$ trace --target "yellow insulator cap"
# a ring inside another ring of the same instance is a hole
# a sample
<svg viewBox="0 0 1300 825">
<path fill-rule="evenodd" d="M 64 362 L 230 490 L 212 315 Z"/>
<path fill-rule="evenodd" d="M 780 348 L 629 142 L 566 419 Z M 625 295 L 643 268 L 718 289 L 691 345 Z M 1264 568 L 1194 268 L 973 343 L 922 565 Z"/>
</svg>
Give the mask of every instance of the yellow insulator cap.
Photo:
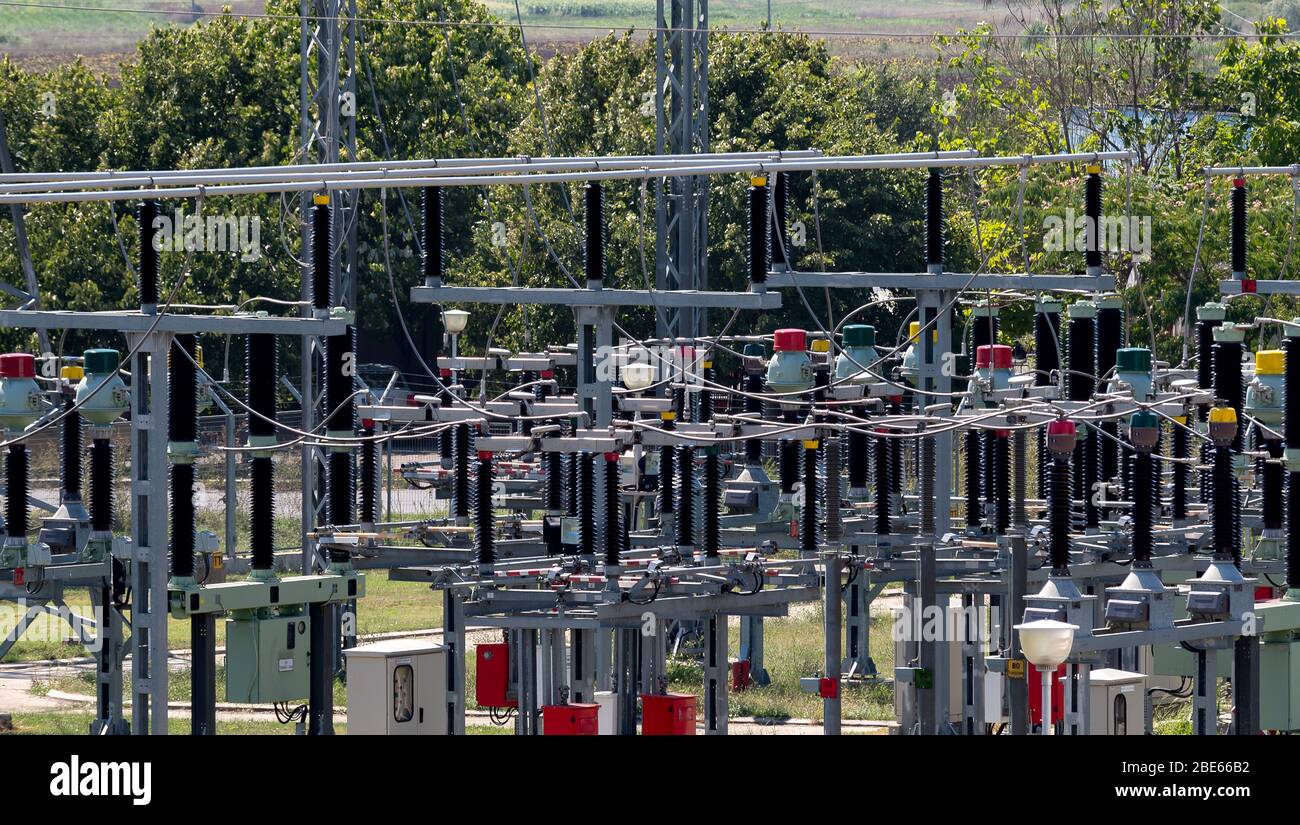
<svg viewBox="0 0 1300 825">
<path fill-rule="evenodd" d="M 751 177 L 751 185 L 758 187 L 767 185 L 767 176 L 755 175 Z"/>
<path fill-rule="evenodd" d="M 1237 415 L 1235 409 L 1231 407 L 1214 407 L 1209 412 L 1209 423 L 1237 423 Z"/>
<path fill-rule="evenodd" d="M 323 193 L 320 193 L 313 195 L 313 203 L 316 205 L 328 205 L 330 202 L 330 195 Z"/>
<path fill-rule="evenodd" d="M 918 340 L 921 325 L 919 321 L 912 321 L 909 325 L 909 339 L 913 341 Z"/>
<path fill-rule="evenodd" d="M 68 365 L 62 367 L 60 371 L 60 378 L 70 381 L 80 381 L 84 376 L 84 371 L 83 367 L 76 365 Z"/>
<path fill-rule="evenodd" d="M 811 351 L 815 353 L 828 353 L 830 350 L 830 343 L 828 339 L 816 339 L 811 342 Z"/>
<path fill-rule="evenodd" d="M 1285 352 L 1281 350 L 1261 350 L 1256 353 L 1255 366 L 1257 375 L 1280 375 L 1284 373 L 1285 365 Z"/>
<path fill-rule="evenodd" d="M 1180 425 L 1186 425 L 1188 421 L 1188 416 L 1184 415 L 1180 415 L 1176 416 L 1173 416 L 1173 421 Z"/>
<path fill-rule="evenodd" d="M 676 411 L 661 411 L 660 416 L 661 420 L 666 421 L 672 421 L 676 420 Z"/>
<path fill-rule="evenodd" d="M 706 360 L 701 362 L 702 369 L 711 369 L 713 366 L 713 362 L 710 360 Z"/>
<path fill-rule="evenodd" d="M 195 344 L 195 360 L 199 369 L 204 369 L 204 357 L 202 345 Z"/>
<path fill-rule="evenodd" d="M 819 440 L 815 439 L 810 440 L 803 440 L 803 447 L 807 450 L 816 450 L 819 446 Z"/>
<path fill-rule="evenodd" d="M 1095 163 L 1087 165 L 1087 174 L 1101 174 L 1101 168 L 1100 164 Z"/>
</svg>

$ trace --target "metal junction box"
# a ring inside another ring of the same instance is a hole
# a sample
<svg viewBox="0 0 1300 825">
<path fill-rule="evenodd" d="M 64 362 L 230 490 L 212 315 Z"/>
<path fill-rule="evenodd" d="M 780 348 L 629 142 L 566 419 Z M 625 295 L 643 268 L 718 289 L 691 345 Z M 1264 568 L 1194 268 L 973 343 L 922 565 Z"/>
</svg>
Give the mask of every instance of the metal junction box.
<svg viewBox="0 0 1300 825">
<path fill-rule="evenodd" d="M 282 702 L 307 698 L 310 691 L 308 658 L 309 654 L 310 620 L 306 614 L 285 616 L 259 617 L 249 614 L 239 614 L 226 619 L 226 701 L 240 703 L 263 703 Z"/>
<path fill-rule="evenodd" d="M 1090 671 L 1090 735 L 1143 735 L 1145 731 L 1145 692 L 1147 681 L 1144 674 L 1108 668 L 1100 668 Z"/>
<path fill-rule="evenodd" d="M 344 650 L 347 660 L 347 711 L 349 735 L 446 735 L 448 731 L 446 707 L 447 695 L 447 649 L 443 645 L 421 640 L 386 640 Z"/>
</svg>

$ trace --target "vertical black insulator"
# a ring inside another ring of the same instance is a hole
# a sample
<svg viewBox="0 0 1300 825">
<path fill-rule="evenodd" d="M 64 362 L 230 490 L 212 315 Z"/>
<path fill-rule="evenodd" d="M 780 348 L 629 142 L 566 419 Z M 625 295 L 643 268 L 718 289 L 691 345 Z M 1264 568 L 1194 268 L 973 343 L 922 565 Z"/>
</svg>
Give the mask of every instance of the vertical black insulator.
<svg viewBox="0 0 1300 825">
<path fill-rule="evenodd" d="M 361 431 L 361 435 L 368 439 L 361 444 L 360 489 L 360 502 L 359 519 L 362 524 L 374 525 L 379 521 L 378 506 L 379 460 L 380 442 L 374 439 L 375 431 L 373 426 L 365 426 Z"/>
<path fill-rule="evenodd" d="M 684 446 L 679 448 L 678 458 L 679 472 L 677 520 L 678 544 L 684 547 L 695 547 L 694 534 L 694 449 Z"/>
<path fill-rule="evenodd" d="M 763 408 L 762 398 L 756 397 L 763 391 L 764 381 L 762 374 L 750 374 L 745 377 L 744 388 L 748 394 L 745 398 L 745 410 L 751 417 L 762 418 Z M 745 452 L 747 464 L 759 464 L 762 459 L 762 442 L 759 438 L 745 440 Z"/>
<path fill-rule="evenodd" d="M 779 461 L 780 489 L 782 493 L 792 493 L 798 478 L 799 457 L 798 456 L 799 446 L 798 442 L 788 439 L 780 441 L 779 450 Z"/>
<path fill-rule="evenodd" d="M 696 393 L 697 399 L 697 414 L 696 421 L 700 423 L 708 423 L 712 421 L 713 413 L 713 394 L 708 382 L 712 382 L 713 378 L 712 363 L 706 360 L 701 363 L 701 375 L 703 382 Z"/>
<path fill-rule="evenodd" d="M 1132 505 L 1133 541 L 1133 562 L 1135 566 L 1149 566 L 1153 555 L 1154 483 L 1153 460 L 1150 452 L 1135 452 L 1131 459 L 1133 479 Z"/>
<path fill-rule="evenodd" d="M 768 214 L 768 189 L 765 183 L 761 185 L 752 185 L 749 190 L 749 231 L 748 264 L 749 279 L 751 284 L 762 284 L 766 282 L 768 270 L 774 257 Z"/>
<path fill-rule="evenodd" d="M 61 426 L 61 471 L 62 497 L 64 501 L 81 501 L 82 471 L 82 421 L 80 413 L 75 409 L 75 399 L 69 395 L 65 400 L 64 415 Z"/>
<path fill-rule="evenodd" d="M 1225 341 L 1215 343 L 1213 347 L 1214 359 L 1214 392 L 1217 397 L 1235 410 L 1239 421 L 1243 421 L 1244 387 L 1242 379 L 1242 365 L 1241 361 L 1242 343 Z M 1242 450 L 1244 427 L 1238 427 L 1231 445 L 1232 450 L 1239 452 Z"/>
<path fill-rule="evenodd" d="M 599 182 L 591 181 L 585 185 L 585 270 L 588 283 L 603 283 L 605 267 L 604 252 L 604 214 L 603 191 Z"/>
<path fill-rule="evenodd" d="M 817 548 L 817 509 L 820 498 L 819 480 L 817 471 L 818 449 L 803 445 L 803 501 L 799 531 L 800 549 L 806 556 L 815 553 Z"/>
<path fill-rule="evenodd" d="M 1122 486 L 1122 494 L 1126 500 L 1132 500 L 1133 480 L 1133 460 L 1135 452 L 1128 444 L 1122 446 L 1120 459 L 1121 459 L 1120 475 Z"/>
<path fill-rule="evenodd" d="M 1284 426 L 1283 434 L 1287 449 L 1300 449 L 1300 337 L 1287 337 L 1284 344 L 1285 357 L 1284 378 Z"/>
<path fill-rule="evenodd" d="M 876 455 L 875 466 L 875 532 L 879 535 L 890 535 L 892 531 L 890 502 L 891 484 L 890 476 L 892 467 L 889 458 L 889 446 L 885 437 L 878 434 L 875 438 Z"/>
<path fill-rule="evenodd" d="M 849 431 L 847 440 L 849 485 L 851 489 L 862 490 L 867 487 L 869 459 L 868 455 L 869 443 L 869 437 L 867 433 L 861 430 L 860 425 Z M 854 409 L 854 415 L 860 418 L 865 418 L 867 409 L 860 407 Z"/>
<path fill-rule="evenodd" d="M 29 526 L 28 518 L 29 472 L 28 451 L 23 443 L 10 444 L 6 466 L 6 528 L 8 538 L 26 539 Z"/>
<path fill-rule="evenodd" d="M 193 502 L 194 472 L 194 464 L 178 463 L 171 466 L 171 575 L 175 578 L 192 578 L 194 573 L 195 517 Z"/>
<path fill-rule="evenodd" d="M 901 494 L 904 474 L 903 451 L 903 439 L 893 438 L 890 441 L 890 460 L 891 464 L 890 481 L 890 493 Z M 892 404 L 890 408 L 890 414 L 896 416 L 902 416 L 902 408 L 897 404 Z"/>
<path fill-rule="evenodd" d="M 477 460 L 475 496 L 475 528 L 474 535 L 477 560 L 480 565 L 492 565 L 496 560 L 493 539 L 493 522 L 494 516 L 492 504 L 493 480 L 493 462 L 491 453 L 480 453 Z"/>
<path fill-rule="evenodd" d="M 168 437 L 170 442 L 189 443 L 197 441 L 197 388 L 196 343 L 194 334 L 177 334 L 173 340 L 173 351 L 169 360 Z"/>
<path fill-rule="evenodd" d="M 1068 325 L 1068 367 L 1070 371 L 1067 382 L 1068 399 L 1074 401 L 1086 401 L 1090 399 L 1095 389 L 1095 342 L 1096 338 L 1095 319 L 1086 317 L 1070 318 Z"/>
<path fill-rule="evenodd" d="M 605 542 L 605 564 L 610 565 L 619 565 L 621 556 L 623 535 L 621 524 L 622 509 L 619 484 L 620 468 L 617 453 L 610 453 L 605 455 L 605 517 L 606 521 Z"/>
<path fill-rule="evenodd" d="M 331 525 L 346 525 L 354 522 L 355 497 L 355 470 L 351 454 L 346 452 L 333 452 L 328 454 L 329 512 Z"/>
<path fill-rule="evenodd" d="M 574 517 L 578 516 L 581 506 L 581 492 L 579 486 L 579 470 L 580 460 L 578 454 L 569 454 L 566 459 L 565 469 L 566 477 L 566 487 L 568 494 L 566 505 L 568 515 Z"/>
<path fill-rule="evenodd" d="M 659 490 L 657 506 L 658 512 L 662 514 L 675 512 L 676 507 L 674 494 L 675 480 L 675 447 L 671 445 L 665 445 L 660 448 L 659 455 Z M 669 431 L 671 422 L 665 422 L 664 429 Z"/>
<path fill-rule="evenodd" d="M 1239 499 L 1232 469 L 1232 448 L 1216 446 L 1213 450 L 1211 512 L 1213 528 L 1215 554 L 1230 555 L 1235 563 L 1240 564 L 1240 534 L 1235 531 L 1234 526 L 1236 521 Z"/>
<path fill-rule="evenodd" d="M 586 452 L 575 454 L 579 468 L 579 522 L 581 537 L 581 555 L 594 557 L 596 544 L 595 505 L 595 456 Z"/>
<path fill-rule="evenodd" d="M 1097 268 L 1101 266 L 1101 245 L 1102 181 L 1099 173 L 1093 172 L 1087 175 L 1085 186 L 1085 202 L 1086 232 L 1085 265 L 1090 268 Z"/>
<path fill-rule="evenodd" d="M 1010 437 L 1004 434 L 989 433 L 994 443 L 993 455 L 995 468 L 995 527 L 997 534 L 1002 535 L 1006 533 L 1011 524 L 1010 465 Z"/>
<path fill-rule="evenodd" d="M 157 201 L 147 199 L 141 203 L 138 214 L 140 237 L 139 265 L 137 272 L 139 297 L 141 306 L 153 306 L 159 303 L 159 250 L 154 246 L 157 230 L 155 223 L 158 216 L 159 206 Z M 181 231 L 181 227 L 176 227 L 175 231 Z"/>
<path fill-rule="evenodd" d="M 926 216 L 926 261 L 928 266 L 939 266 L 943 265 L 944 239 L 943 175 L 939 169 L 930 169 L 927 181 Z"/>
<path fill-rule="evenodd" d="M 113 448 L 109 438 L 97 438 L 92 440 L 90 466 L 89 513 L 92 532 L 109 532 L 112 528 L 112 492 L 114 475 Z"/>
<path fill-rule="evenodd" d="M 1094 499 L 1094 484 L 1099 480 L 1100 466 L 1100 436 L 1091 432 L 1087 437 L 1081 439 L 1084 447 L 1083 456 L 1083 474 L 1084 480 L 1082 484 L 1085 521 L 1085 528 L 1098 528 L 1100 523 L 1100 513 Z"/>
<path fill-rule="evenodd" d="M 1123 346 L 1123 329 L 1124 315 L 1121 307 L 1103 305 L 1097 309 L 1096 327 L 1097 349 L 1095 364 L 1095 371 L 1099 379 L 1109 375 L 1116 366 L 1118 350 Z M 1100 424 L 1101 429 L 1113 438 L 1103 437 L 1100 444 L 1101 456 L 1101 478 L 1107 480 L 1114 478 L 1118 470 L 1119 443 L 1118 438 L 1118 424 L 1114 421 L 1107 421 Z"/>
<path fill-rule="evenodd" d="M 1300 588 L 1300 529 L 1296 529 L 1296 525 L 1300 525 L 1300 472 L 1288 472 L 1287 520 L 1288 528 L 1287 532 L 1286 575 L 1288 588 Z"/>
<path fill-rule="evenodd" d="M 332 229 L 331 207 L 327 204 L 315 204 L 312 210 L 312 293 L 313 307 L 318 310 L 330 310 L 333 298 L 333 274 L 332 263 L 333 259 L 331 235 Z"/>
<path fill-rule="evenodd" d="M 981 525 L 981 469 L 982 455 L 979 432 L 973 429 L 967 431 L 965 435 L 966 481 L 966 522 L 968 526 L 975 527 Z"/>
<path fill-rule="evenodd" d="M 1198 384 L 1201 389 L 1210 390 L 1213 386 L 1213 330 L 1223 323 L 1215 318 L 1214 320 L 1200 320 L 1197 324 L 1197 351 L 1198 357 L 1197 374 Z"/>
<path fill-rule="evenodd" d="M 355 367 L 355 327 L 349 324 L 342 335 L 332 336 L 325 339 L 325 384 L 326 430 L 351 434 L 354 428 L 355 410 L 354 382 L 351 374 Z"/>
<path fill-rule="evenodd" d="M 1231 198 L 1231 267 L 1234 274 L 1245 274 L 1247 270 L 1247 194 L 1244 180 L 1236 179 L 1233 183 Z"/>
<path fill-rule="evenodd" d="M 460 423 L 455 426 L 454 433 L 454 463 L 453 496 L 454 516 L 461 521 L 468 519 L 470 502 L 469 487 L 469 467 L 470 433 L 468 424 Z"/>
<path fill-rule="evenodd" d="M 787 226 L 788 192 L 789 173 L 774 173 L 773 178 L 774 186 L 773 197 L 775 229 L 771 245 L 773 263 L 792 268 L 791 261 L 792 251 L 789 247 Z"/>
<path fill-rule="evenodd" d="M 1274 439 L 1268 439 L 1263 443 L 1270 459 L 1263 462 L 1262 476 L 1263 490 L 1262 511 L 1263 527 L 1267 530 L 1283 530 L 1285 511 L 1285 470 L 1281 462 L 1284 452 L 1282 442 Z"/>
<path fill-rule="evenodd" d="M 440 280 L 444 273 L 444 239 L 443 212 L 444 200 L 442 187 L 426 187 L 423 191 L 423 276 L 425 280 Z"/>
<path fill-rule="evenodd" d="M 558 452 L 548 452 L 543 454 L 543 461 L 546 471 L 546 507 L 549 512 L 559 513 L 563 507 L 562 491 L 564 486 L 562 453 Z"/>
<path fill-rule="evenodd" d="M 276 399 L 278 368 L 277 337 L 270 334 L 254 334 L 248 336 L 246 349 L 247 393 L 248 405 L 252 411 L 248 424 L 250 437 L 270 437 L 275 435 Z"/>
<path fill-rule="evenodd" d="M 1067 459 L 1058 457 L 1051 460 L 1048 487 L 1049 558 L 1053 574 L 1068 574 L 1070 543 L 1071 515 L 1071 480 L 1070 465 Z"/>
<path fill-rule="evenodd" d="M 720 494 L 721 490 L 720 471 L 720 459 L 715 448 L 706 450 L 704 470 L 703 509 L 703 545 L 704 555 L 709 558 L 717 558 L 720 550 Z"/>
<path fill-rule="evenodd" d="M 274 566 L 274 472 L 272 459 L 267 455 L 258 455 L 251 460 L 250 546 L 252 556 L 252 568 L 259 570 L 271 570 Z"/>
<path fill-rule="evenodd" d="M 1060 336 L 1060 313 L 1039 312 L 1035 316 L 1035 348 L 1036 366 L 1035 385 L 1046 386 L 1052 383 L 1051 374 L 1060 368 L 1059 340 Z"/>
<path fill-rule="evenodd" d="M 1187 426 L 1175 424 L 1172 429 L 1171 445 L 1173 462 L 1171 462 L 1172 472 L 1172 518 L 1177 522 L 1185 521 L 1187 517 L 1187 494 L 1190 469 L 1187 463 L 1178 459 L 1190 459 L 1190 438 Z"/>
</svg>

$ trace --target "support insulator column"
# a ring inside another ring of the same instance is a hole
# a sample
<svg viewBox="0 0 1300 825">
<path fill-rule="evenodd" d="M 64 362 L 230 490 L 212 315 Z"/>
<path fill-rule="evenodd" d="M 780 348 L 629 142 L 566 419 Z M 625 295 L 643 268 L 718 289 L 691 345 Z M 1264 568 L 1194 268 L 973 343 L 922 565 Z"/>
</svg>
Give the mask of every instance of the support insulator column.
<svg viewBox="0 0 1300 825">
<path fill-rule="evenodd" d="M 694 474 L 694 450 L 686 445 L 678 448 L 677 460 L 679 473 L 677 519 L 678 546 L 684 550 L 690 550 L 695 547 Z"/>
<path fill-rule="evenodd" d="M 141 310 L 146 314 L 154 314 L 159 300 L 159 264 L 160 256 L 155 240 L 158 229 L 156 225 L 159 211 L 158 201 L 146 200 L 141 203 L 138 213 L 138 219 L 140 238 L 139 264 L 137 268 L 137 285 Z"/>
<path fill-rule="evenodd" d="M 482 574 L 489 575 L 496 560 L 494 544 L 494 514 L 492 502 L 494 474 L 493 453 L 481 450 L 477 455 L 477 465 L 476 469 L 474 534 L 476 557 Z"/>
<path fill-rule="evenodd" d="M 753 176 L 749 193 L 748 251 L 747 256 L 749 284 L 753 288 L 762 288 L 766 283 L 768 271 L 774 260 L 782 254 L 778 243 L 773 243 L 769 218 L 767 177 L 762 176 Z M 785 264 L 783 259 L 779 262 Z"/>
<path fill-rule="evenodd" d="M 1243 280 L 1247 278 L 1247 192 L 1245 178 L 1237 177 L 1232 180 L 1231 203 L 1231 260 L 1232 276 L 1234 280 Z"/>
<path fill-rule="evenodd" d="M 892 487 L 891 477 L 892 465 L 890 458 L 890 446 L 883 430 L 879 430 L 874 439 L 876 448 L 875 463 L 875 531 L 877 535 L 892 535 L 891 512 L 890 506 Z"/>
<path fill-rule="evenodd" d="M 799 530 L 800 550 L 804 557 L 809 558 L 815 556 L 817 549 L 817 509 L 820 497 L 819 481 L 817 469 L 819 442 L 816 438 L 802 441 L 803 485 L 803 500 Z"/>
</svg>

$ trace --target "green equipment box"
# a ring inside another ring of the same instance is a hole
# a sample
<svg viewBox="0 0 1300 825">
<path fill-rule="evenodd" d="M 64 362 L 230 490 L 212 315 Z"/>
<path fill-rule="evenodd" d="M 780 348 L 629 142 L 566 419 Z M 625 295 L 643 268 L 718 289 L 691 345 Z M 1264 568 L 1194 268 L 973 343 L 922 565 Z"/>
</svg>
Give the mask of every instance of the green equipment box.
<svg viewBox="0 0 1300 825">
<path fill-rule="evenodd" d="M 244 616 L 228 618 L 226 622 L 226 701 L 238 703 L 270 703 L 306 699 L 310 691 L 308 658 L 310 642 L 310 620 L 306 614 L 268 617 Z"/>
</svg>

